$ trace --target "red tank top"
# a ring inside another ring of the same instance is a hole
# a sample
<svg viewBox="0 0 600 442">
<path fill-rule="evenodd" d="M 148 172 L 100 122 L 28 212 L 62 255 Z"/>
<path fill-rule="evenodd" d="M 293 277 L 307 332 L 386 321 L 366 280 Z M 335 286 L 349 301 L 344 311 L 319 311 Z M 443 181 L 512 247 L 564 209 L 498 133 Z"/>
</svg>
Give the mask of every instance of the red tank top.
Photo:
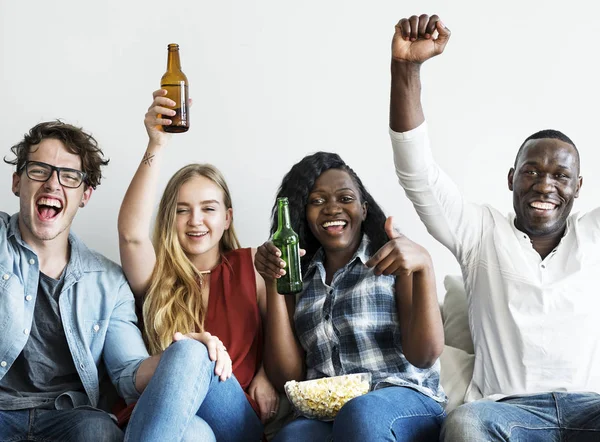
<svg viewBox="0 0 600 442">
<path fill-rule="evenodd" d="M 261 366 L 263 349 L 263 333 L 260 312 L 258 307 L 256 282 L 251 250 L 247 247 L 224 253 L 220 264 L 210 272 L 210 292 L 204 324 L 205 330 L 216 336 L 224 343 L 231 358 L 233 373 L 246 393 L 254 376 Z M 255 411 L 259 410 L 257 404 L 246 394 Z"/>
<path fill-rule="evenodd" d="M 254 376 L 261 366 L 263 350 L 263 335 L 262 322 L 258 306 L 255 274 L 252 258 L 251 249 L 245 248 L 228 252 L 223 256 L 220 264 L 210 272 L 210 290 L 207 310 L 204 323 L 205 330 L 216 336 L 224 343 L 231 358 L 233 372 L 243 389 L 249 402 L 259 417 L 260 415 L 258 404 L 247 394 L 247 390 Z M 112 411 L 117 417 L 121 429 L 128 422 L 135 403 L 124 408 L 125 402 L 121 401 Z"/>
</svg>

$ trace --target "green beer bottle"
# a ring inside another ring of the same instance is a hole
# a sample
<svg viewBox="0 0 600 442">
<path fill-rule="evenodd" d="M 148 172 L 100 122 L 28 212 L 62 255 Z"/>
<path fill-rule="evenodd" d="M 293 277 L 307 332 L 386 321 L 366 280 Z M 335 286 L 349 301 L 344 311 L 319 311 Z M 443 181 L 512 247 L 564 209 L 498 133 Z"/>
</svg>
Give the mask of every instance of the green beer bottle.
<svg viewBox="0 0 600 442">
<path fill-rule="evenodd" d="M 286 274 L 277 279 L 277 289 L 279 294 L 295 294 L 302 291 L 302 280 L 300 259 L 299 246 L 299 237 L 292 229 L 290 220 L 288 198 L 286 197 L 277 198 L 278 210 L 278 230 L 273 234 L 272 241 L 277 248 L 281 251 L 281 259 L 285 261 L 286 265 L 285 269 Z"/>
</svg>

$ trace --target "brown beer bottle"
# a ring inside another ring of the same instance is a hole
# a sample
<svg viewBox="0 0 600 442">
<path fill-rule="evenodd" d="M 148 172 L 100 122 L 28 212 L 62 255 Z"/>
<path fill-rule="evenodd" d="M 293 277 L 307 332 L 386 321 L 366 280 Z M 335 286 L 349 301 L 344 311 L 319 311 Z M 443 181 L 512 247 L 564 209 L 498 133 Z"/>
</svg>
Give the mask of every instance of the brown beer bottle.
<svg viewBox="0 0 600 442">
<path fill-rule="evenodd" d="M 164 116 L 172 121 L 171 125 L 163 126 L 163 131 L 171 133 L 177 133 L 186 132 L 189 128 L 190 124 L 189 117 L 188 94 L 188 81 L 186 75 L 182 72 L 181 67 L 178 44 L 169 44 L 168 49 L 167 70 L 161 80 L 161 88 L 167 90 L 166 97 L 176 102 L 174 109 L 177 113 L 173 116 Z"/>
</svg>

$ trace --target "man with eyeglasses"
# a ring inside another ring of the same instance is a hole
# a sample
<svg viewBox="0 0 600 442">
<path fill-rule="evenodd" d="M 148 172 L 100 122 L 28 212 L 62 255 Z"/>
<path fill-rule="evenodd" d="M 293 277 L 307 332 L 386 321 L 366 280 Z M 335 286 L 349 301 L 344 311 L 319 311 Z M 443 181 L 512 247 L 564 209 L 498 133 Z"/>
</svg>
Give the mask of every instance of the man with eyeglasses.
<svg viewBox="0 0 600 442">
<path fill-rule="evenodd" d="M 101 255 L 89 249 L 69 229 L 78 209 L 85 207 L 101 179 L 101 167 L 108 163 L 94 138 L 79 128 L 57 121 L 37 124 L 12 150 L 16 159 L 4 161 L 16 167 L 11 188 L 20 201 L 20 211 L 12 216 L 0 211 L 0 440 L 89 441 L 122 441 L 124 436 L 111 415 L 104 411 L 106 404 L 100 386 L 108 377 L 128 404 L 136 400 L 155 374 L 147 394 L 164 394 L 165 383 L 177 379 L 181 389 L 195 390 L 183 380 L 196 377 L 194 355 L 202 355 L 194 341 L 183 336 L 175 338 L 180 341 L 160 355 L 149 357 L 136 322 L 134 298 L 120 267 Z M 222 342 L 208 334 L 201 339 L 213 361 L 218 347 Z M 172 416 L 172 433 L 179 441 L 185 429 L 177 428 L 177 416 Z M 227 379 L 231 364 L 223 369 L 226 359 L 220 357 L 219 373 Z M 171 388 L 175 403 L 183 396 Z M 129 440 L 139 440 L 135 434 L 128 434 Z"/>
</svg>

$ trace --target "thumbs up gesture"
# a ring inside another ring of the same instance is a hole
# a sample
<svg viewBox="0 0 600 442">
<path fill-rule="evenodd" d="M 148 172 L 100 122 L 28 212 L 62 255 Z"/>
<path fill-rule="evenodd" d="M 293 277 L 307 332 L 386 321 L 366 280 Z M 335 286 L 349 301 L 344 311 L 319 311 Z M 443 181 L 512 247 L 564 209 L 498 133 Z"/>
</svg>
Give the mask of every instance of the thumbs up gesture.
<svg viewBox="0 0 600 442">
<path fill-rule="evenodd" d="M 397 276 L 408 275 L 422 270 L 429 266 L 432 266 L 431 258 L 426 249 L 406 237 L 395 230 L 393 226 L 393 217 L 387 217 L 384 227 L 389 241 L 380 248 L 365 264 L 369 267 L 374 268 L 375 275 L 393 275 Z"/>
</svg>

